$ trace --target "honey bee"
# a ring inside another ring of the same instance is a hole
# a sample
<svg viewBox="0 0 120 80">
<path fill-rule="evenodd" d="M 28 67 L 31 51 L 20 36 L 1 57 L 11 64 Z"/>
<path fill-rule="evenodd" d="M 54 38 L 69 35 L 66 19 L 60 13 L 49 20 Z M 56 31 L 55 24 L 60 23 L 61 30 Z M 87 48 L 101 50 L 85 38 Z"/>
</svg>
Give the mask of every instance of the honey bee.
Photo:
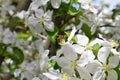
<svg viewBox="0 0 120 80">
<path fill-rule="evenodd" d="M 57 41 L 59 45 L 63 45 L 65 43 L 65 39 L 64 35 L 58 35 L 57 37 Z"/>
</svg>

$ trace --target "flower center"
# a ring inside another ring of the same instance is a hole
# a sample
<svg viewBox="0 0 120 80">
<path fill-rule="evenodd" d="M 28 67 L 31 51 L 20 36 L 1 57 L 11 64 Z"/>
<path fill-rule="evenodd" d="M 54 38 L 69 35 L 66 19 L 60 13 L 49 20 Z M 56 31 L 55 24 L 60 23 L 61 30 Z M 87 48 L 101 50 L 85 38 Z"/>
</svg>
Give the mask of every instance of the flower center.
<svg viewBox="0 0 120 80">
<path fill-rule="evenodd" d="M 39 23 L 43 24 L 44 23 L 44 19 L 42 18 L 40 18 L 39 21 Z"/>
<path fill-rule="evenodd" d="M 49 69 L 49 68 L 46 64 L 44 67 L 43 65 L 43 70 L 45 70 L 45 71 Z"/>
<path fill-rule="evenodd" d="M 103 70 L 105 71 L 109 71 L 111 69 L 109 65 L 103 65 Z"/>
<path fill-rule="evenodd" d="M 62 79 L 60 80 L 69 80 L 69 76 L 65 73 L 64 72 Z"/>
<path fill-rule="evenodd" d="M 75 68 L 77 65 L 76 61 L 71 61 L 70 67 L 73 68 Z"/>
<path fill-rule="evenodd" d="M 92 50 L 92 47 L 88 45 L 85 46 L 86 50 Z"/>
<path fill-rule="evenodd" d="M 113 40 L 111 40 L 111 43 L 112 47 L 118 47 L 118 43 Z"/>
</svg>

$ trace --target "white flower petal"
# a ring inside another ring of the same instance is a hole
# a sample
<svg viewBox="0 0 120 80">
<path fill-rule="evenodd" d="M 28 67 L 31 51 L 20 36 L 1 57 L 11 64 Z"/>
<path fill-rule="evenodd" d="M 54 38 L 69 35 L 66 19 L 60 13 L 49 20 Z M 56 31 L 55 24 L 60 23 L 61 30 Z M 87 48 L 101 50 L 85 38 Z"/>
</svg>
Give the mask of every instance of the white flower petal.
<svg viewBox="0 0 120 80">
<path fill-rule="evenodd" d="M 111 49 L 111 52 L 115 55 L 119 55 L 119 52 L 115 49 Z"/>
<path fill-rule="evenodd" d="M 119 62 L 119 56 L 118 55 L 114 55 L 115 56 L 111 56 L 109 59 L 109 63 L 108 63 L 111 68 L 114 68 L 118 66 Z"/>
<path fill-rule="evenodd" d="M 45 29 L 52 32 L 54 31 L 54 23 L 51 21 L 45 21 L 44 24 Z"/>
<path fill-rule="evenodd" d="M 61 49 L 57 51 L 56 57 L 60 57 L 60 56 L 63 52 Z"/>
<path fill-rule="evenodd" d="M 39 8 L 41 6 L 46 5 L 49 0 L 34 0 L 31 4 L 29 8 L 31 10 L 35 10 Z"/>
<path fill-rule="evenodd" d="M 62 50 L 63 53 L 65 57 L 71 60 L 73 60 L 77 59 L 77 54 L 75 50 L 76 49 L 74 49 L 72 44 L 68 44 L 68 43 L 64 45 L 61 50 Z"/>
<path fill-rule="evenodd" d="M 70 63 L 70 61 L 64 57 L 63 57 L 56 59 L 57 62 L 60 67 L 68 67 Z"/>
<path fill-rule="evenodd" d="M 69 43 L 75 34 L 76 30 L 75 26 L 73 26 L 72 30 L 69 37 L 68 36 L 68 41 Z"/>
<path fill-rule="evenodd" d="M 98 43 L 101 47 L 101 42 L 102 44 L 103 40 L 96 38 L 96 39 L 90 42 L 90 46 L 92 46 Z"/>
<path fill-rule="evenodd" d="M 102 65 L 99 61 L 95 60 L 93 61 L 92 61 L 86 65 L 86 69 L 92 74 L 93 74 L 97 71 L 101 69 L 102 69 Z"/>
<path fill-rule="evenodd" d="M 85 48 L 80 46 L 80 45 L 77 44 L 73 44 L 73 48 L 75 49 L 76 53 L 82 54 L 84 52 Z"/>
<path fill-rule="evenodd" d="M 35 12 L 35 16 L 38 18 L 42 18 L 42 17 L 44 14 L 44 10 L 42 9 L 36 9 Z"/>
<path fill-rule="evenodd" d="M 35 15 L 31 15 L 27 20 L 28 25 L 32 26 L 36 26 L 37 23 L 38 25 L 38 19 L 33 16 Z"/>
<path fill-rule="evenodd" d="M 39 24 L 36 24 L 36 26 L 29 26 L 30 30 L 36 35 L 37 33 L 41 33 L 43 30 L 43 25 Z"/>
<path fill-rule="evenodd" d="M 42 74 L 44 75 L 50 79 L 55 80 L 59 79 L 59 76 L 54 73 L 50 72 L 47 72 Z"/>
<path fill-rule="evenodd" d="M 62 0 L 51 0 L 51 4 L 53 8 L 57 8 L 56 9 L 60 7 L 61 1 Z"/>
<path fill-rule="evenodd" d="M 107 41 L 103 41 L 101 44 L 103 45 L 101 46 L 107 47 L 111 47 L 111 43 Z"/>
<path fill-rule="evenodd" d="M 45 5 L 46 5 L 49 0 L 37 0 L 41 2 L 38 4 Z"/>
<path fill-rule="evenodd" d="M 74 68 L 66 67 L 64 68 L 62 68 L 64 73 L 66 73 L 71 76 L 74 74 L 75 74 Z"/>
<path fill-rule="evenodd" d="M 108 70 L 108 75 L 107 80 L 118 80 L 118 75 L 116 71 L 114 70 L 110 70 L 109 72 Z"/>
<path fill-rule="evenodd" d="M 77 70 L 82 79 L 86 80 L 90 80 L 91 79 L 91 75 L 90 74 L 85 68 L 80 67 L 78 68 L 77 69 Z"/>
<path fill-rule="evenodd" d="M 44 15 L 44 20 L 47 21 L 51 21 L 52 19 L 52 17 L 53 11 L 48 10 Z"/>
<path fill-rule="evenodd" d="M 93 75 L 93 79 L 91 80 L 105 80 L 106 74 L 102 71 L 98 71 Z"/>
<path fill-rule="evenodd" d="M 93 60 L 94 60 L 95 57 L 92 51 L 89 50 L 89 51 L 84 52 L 81 56 L 78 62 L 78 65 L 83 67 L 84 66 L 87 64 L 89 64 L 87 63 Z"/>
<path fill-rule="evenodd" d="M 82 67 L 83 67 L 91 61 L 94 60 L 95 57 L 92 51 L 87 51 L 85 52 L 81 55 L 79 60 L 78 61 L 78 65 Z"/>
<path fill-rule="evenodd" d="M 103 47 L 101 48 L 100 48 L 97 56 L 99 61 L 100 61 L 104 64 L 106 64 L 107 59 L 109 55 L 111 48 L 109 47 Z"/>
<path fill-rule="evenodd" d="M 82 46 L 86 46 L 87 45 L 89 40 L 88 37 L 87 37 L 83 35 L 79 35 L 81 34 L 77 35 L 76 34 L 76 39 L 78 44 Z"/>
</svg>

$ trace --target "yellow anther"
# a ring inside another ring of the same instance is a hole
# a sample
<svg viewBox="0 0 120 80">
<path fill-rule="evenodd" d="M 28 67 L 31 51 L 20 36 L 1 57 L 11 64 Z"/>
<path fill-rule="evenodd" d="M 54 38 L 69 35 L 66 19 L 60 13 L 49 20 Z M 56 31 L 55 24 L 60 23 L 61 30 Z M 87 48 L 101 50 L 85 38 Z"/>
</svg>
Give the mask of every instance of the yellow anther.
<svg viewBox="0 0 120 80">
<path fill-rule="evenodd" d="M 39 21 L 39 23 L 43 24 L 44 23 L 44 19 L 42 18 L 40 18 Z"/>
<path fill-rule="evenodd" d="M 71 61 L 70 67 L 73 68 L 75 68 L 77 65 L 76 61 Z"/>
<path fill-rule="evenodd" d="M 86 50 L 92 50 L 92 48 L 89 44 L 85 46 Z"/>
<path fill-rule="evenodd" d="M 103 70 L 105 71 L 109 71 L 111 69 L 109 65 L 103 65 Z"/>
<path fill-rule="evenodd" d="M 68 74 L 64 73 L 61 80 L 69 80 L 69 78 Z"/>
</svg>

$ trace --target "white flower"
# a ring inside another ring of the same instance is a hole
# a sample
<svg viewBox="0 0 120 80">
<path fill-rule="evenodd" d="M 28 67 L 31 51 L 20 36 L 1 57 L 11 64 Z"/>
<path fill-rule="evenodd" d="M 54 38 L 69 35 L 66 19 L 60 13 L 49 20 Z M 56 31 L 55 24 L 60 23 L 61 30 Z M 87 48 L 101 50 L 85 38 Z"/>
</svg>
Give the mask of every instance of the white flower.
<svg viewBox="0 0 120 80">
<path fill-rule="evenodd" d="M 105 80 L 106 77 L 107 79 L 108 80 L 114 80 L 112 79 L 117 80 L 118 78 L 117 72 L 113 69 L 116 68 L 118 66 L 119 62 L 119 56 L 115 55 L 111 56 L 110 54 L 111 48 L 109 47 L 102 47 L 99 51 L 97 56 L 99 61 L 95 60 L 90 62 L 90 63 L 87 64 L 86 68 L 92 75 L 93 73 L 93 79 L 91 80 Z M 106 75 L 106 71 L 108 74 L 109 75 Z"/>
<path fill-rule="evenodd" d="M 16 37 L 16 33 L 15 32 L 11 32 L 9 28 L 5 29 L 4 30 L 1 26 L 0 29 L 0 42 L 2 42 L 6 44 L 15 43 Z"/>
<path fill-rule="evenodd" d="M 89 41 L 88 37 L 85 36 L 80 34 L 77 34 L 76 36 L 76 40 L 77 44 L 73 44 L 74 48 L 77 53 L 81 54 L 85 51 L 83 50 L 86 50 L 86 46 L 87 46 Z"/>
<path fill-rule="evenodd" d="M 40 8 L 41 9 L 36 9 L 35 11 L 35 15 L 32 14 L 31 16 L 27 18 L 27 22 L 29 26 L 30 24 L 30 27 L 33 32 L 40 33 L 43 31 L 43 27 L 48 31 L 54 31 L 54 23 L 52 21 L 52 13 L 54 12 L 50 11 L 44 12 L 44 10 Z"/>
<path fill-rule="evenodd" d="M 90 80 L 91 76 L 90 76 L 89 72 L 85 71 L 87 70 L 82 67 L 77 65 L 79 65 L 79 61 L 76 59 L 78 59 L 77 54 L 73 47 L 74 46 L 68 43 L 64 45 L 63 45 L 61 49 L 57 52 L 57 54 L 56 58 L 54 58 L 57 62 L 60 67 L 62 68 L 63 72 L 68 74 L 69 76 L 73 76 L 71 75 L 75 74 L 75 69 L 79 72 L 79 76 L 80 75 L 82 79 L 89 80 Z M 90 57 L 92 56 L 90 56 L 89 59 L 92 59 Z M 64 56 L 61 56 L 62 55 Z"/>
<path fill-rule="evenodd" d="M 76 61 L 75 61 L 77 58 L 77 54 L 74 49 L 72 45 L 68 43 L 64 45 L 63 45 L 61 49 L 57 52 L 57 58 L 55 60 L 57 61 L 58 65 L 62 67 L 63 68 L 63 72 L 64 70 L 67 74 L 72 75 L 75 73 L 74 70 L 74 69 L 76 66 Z M 60 57 L 60 55 L 64 54 L 63 55 L 65 56 Z"/>
</svg>

